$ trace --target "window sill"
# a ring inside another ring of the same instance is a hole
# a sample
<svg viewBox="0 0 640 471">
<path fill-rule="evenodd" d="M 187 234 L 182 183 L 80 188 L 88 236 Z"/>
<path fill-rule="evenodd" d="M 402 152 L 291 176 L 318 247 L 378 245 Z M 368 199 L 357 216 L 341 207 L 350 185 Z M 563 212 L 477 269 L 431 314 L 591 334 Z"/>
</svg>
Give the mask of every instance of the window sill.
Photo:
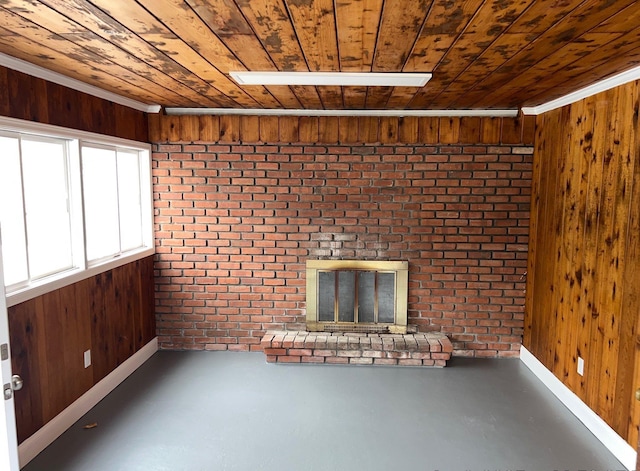
<svg viewBox="0 0 640 471">
<path fill-rule="evenodd" d="M 99 264 L 83 269 L 73 269 L 47 277 L 32 283 L 27 287 L 6 294 L 7 307 L 13 306 L 50 292 L 124 265 L 154 254 L 156 249 L 152 248 L 146 247 L 137 250 L 129 252 L 125 255 L 105 261 Z"/>
</svg>

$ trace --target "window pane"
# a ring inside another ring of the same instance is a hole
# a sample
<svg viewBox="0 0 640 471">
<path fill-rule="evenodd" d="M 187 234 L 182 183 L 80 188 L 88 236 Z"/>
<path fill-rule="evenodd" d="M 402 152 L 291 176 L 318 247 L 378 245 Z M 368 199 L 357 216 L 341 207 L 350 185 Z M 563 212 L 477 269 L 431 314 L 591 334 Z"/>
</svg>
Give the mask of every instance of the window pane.
<svg viewBox="0 0 640 471">
<path fill-rule="evenodd" d="M 82 169 L 87 260 L 91 261 L 119 253 L 120 249 L 118 215 L 118 202 L 116 164 L 116 152 L 112 150 L 82 146 Z"/>
<path fill-rule="evenodd" d="M 26 216 L 29 264 L 31 280 L 72 267 L 70 219 L 67 204 L 68 192 L 67 188 L 66 155 L 64 141 L 38 140 L 22 138 L 22 155 L 24 190 L 24 200 Z"/>
<path fill-rule="evenodd" d="M 140 171 L 139 156 L 137 152 L 130 152 L 118 151 L 117 156 L 118 178 L 118 187 L 120 218 L 120 227 L 121 249 L 123 251 L 141 247 L 143 243 L 140 185 Z"/>
<path fill-rule="evenodd" d="M 19 145 L 18 139 L 0 136 L 0 223 L 2 230 L 2 251 L 4 266 L 5 285 L 9 286 L 21 282 L 27 281 L 28 277 L 25 234 L 24 229 L 24 213 L 22 201 L 22 186 L 20 170 Z"/>
</svg>

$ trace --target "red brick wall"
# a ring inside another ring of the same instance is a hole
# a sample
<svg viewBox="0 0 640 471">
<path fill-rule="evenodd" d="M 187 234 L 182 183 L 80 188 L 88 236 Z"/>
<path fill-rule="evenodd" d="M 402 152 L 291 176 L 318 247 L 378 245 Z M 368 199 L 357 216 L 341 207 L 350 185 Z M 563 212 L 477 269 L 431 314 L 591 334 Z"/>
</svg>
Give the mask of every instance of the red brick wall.
<svg viewBox="0 0 640 471">
<path fill-rule="evenodd" d="M 451 337 L 457 356 L 516 356 L 521 342 L 528 235 L 532 148 L 523 146 L 419 145 L 233 145 L 186 143 L 154 145 L 154 180 L 157 250 L 156 260 L 157 322 L 160 346 L 166 349 L 204 349 L 257 350 L 264 330 L 301 327 L 305 319 L 305 260 L 326 258 L 409 260 L 409 321 L 423 331 L 442 331 Z"/>
</svg>

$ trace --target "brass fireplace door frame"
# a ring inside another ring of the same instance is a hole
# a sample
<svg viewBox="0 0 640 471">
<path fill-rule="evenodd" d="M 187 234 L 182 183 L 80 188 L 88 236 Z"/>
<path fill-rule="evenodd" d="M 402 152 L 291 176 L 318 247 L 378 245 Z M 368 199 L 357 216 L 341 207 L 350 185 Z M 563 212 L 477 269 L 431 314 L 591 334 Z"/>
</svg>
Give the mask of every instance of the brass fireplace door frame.
<svg viewBox="0 0 640 471">
<path fill-rule="evenodd" d="M 308 331 L 319 331 L 334 330 L 341 326 L 346 330 L 356 330 L 360 328 L 364 331 L 380 329 L 393 333 L 406 333 L 407 329 L 408 261 L 372 261 L 350 260 L 307 260 L 306 265 L 306 327 Z M 394 323 L 335 322 L 324 322 L 318 321 L 318 273 L 322 271 L 354 271 L 391 272 L 395 273 L 395 300 Z"/>
</svg>

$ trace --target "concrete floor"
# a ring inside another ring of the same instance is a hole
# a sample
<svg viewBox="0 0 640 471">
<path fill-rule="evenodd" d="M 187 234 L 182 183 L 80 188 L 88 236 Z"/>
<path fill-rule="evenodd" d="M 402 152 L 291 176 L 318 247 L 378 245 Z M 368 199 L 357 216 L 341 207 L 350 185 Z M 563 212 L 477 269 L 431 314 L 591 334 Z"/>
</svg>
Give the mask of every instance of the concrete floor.
<svg viewBox="0 0 640 471">
<path fill-rule="evenodd" d="M 454 359 L 446 369 L 266 364 L 261 353 L 203 352 L 159 352 L 24 469 L 28 471 L 207 470 L 268 470 L 291 471 L 332 470 L 384 470 L 415 469 L 423 471 L 448 470 L 624 470 L 622 464 L 517 360 Z M 96 422 L 98 427 L 84 431 L 83 425 Z"/>
</svg>

